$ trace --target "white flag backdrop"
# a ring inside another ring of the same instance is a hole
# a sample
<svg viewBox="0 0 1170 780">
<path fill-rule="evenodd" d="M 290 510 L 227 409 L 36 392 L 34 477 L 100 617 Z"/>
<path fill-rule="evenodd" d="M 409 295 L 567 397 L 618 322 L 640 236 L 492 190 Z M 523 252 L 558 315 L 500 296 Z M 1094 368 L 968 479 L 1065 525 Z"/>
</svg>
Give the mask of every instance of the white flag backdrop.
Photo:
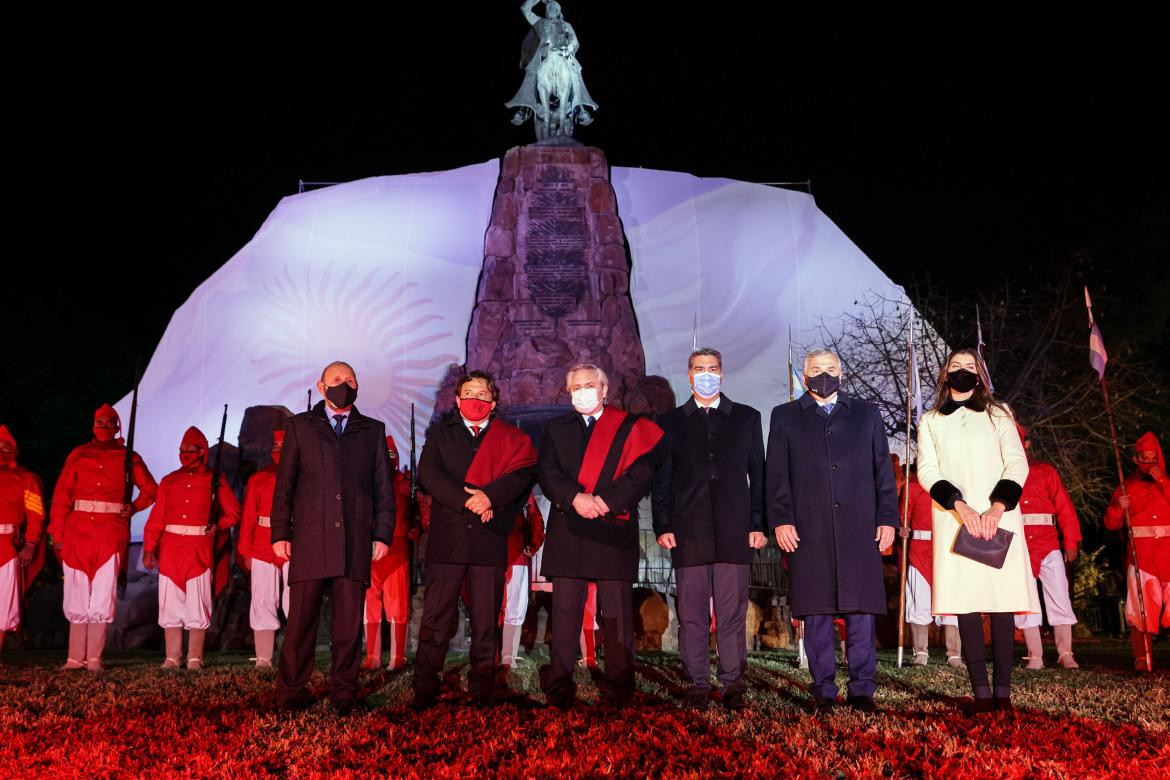
<svg viewBox="0 0 1170 780">
<path fill-rule="evenodd" d="M 450 171 L 370 178 L 283 198 L 250 242 L 202 284 L 174 314 L 141 380 L 136 447 L 158 479 L 177 467 L 178 442 L 188 425 L 198 425 L 211 439 L 217 432 L 223 403 L 229 404 L 228 435 L 233 442 L 247 406 L 281 403 L 296 412 L 305 408 L 306 394 L 327 362 L 341 358 L 355 366 L 360 382 L 358 405 L 364 413 L 383 420 L 398 440 L 406 438 L 412 400 L 422 421 L 430 418 L 435 390 L 450 364 L 462 362 L 499 165 L 495 160 Z M 688 395 L 685 366 L 697 314 L 700 343 L 724 352 L 727 395 L 767 413 L 773 404 L 787 399 L 787 334 L 790 323 L 796 343 L 809 343 L 820 320 L 843 314 L 867 289 L 901 297 L 902 293 L 804 194 L 731 180 L 703 179 L 681 173 L 614 167 L 611 174 L 633 258 L 631 292 L 647 359 L 647 372 L 668 377 L 680 401 Z M 116 405 L 128 420 L 129 396 Z M 134 525 L 136 539 L 146 517 L 139 515 Z"/>
</svg>

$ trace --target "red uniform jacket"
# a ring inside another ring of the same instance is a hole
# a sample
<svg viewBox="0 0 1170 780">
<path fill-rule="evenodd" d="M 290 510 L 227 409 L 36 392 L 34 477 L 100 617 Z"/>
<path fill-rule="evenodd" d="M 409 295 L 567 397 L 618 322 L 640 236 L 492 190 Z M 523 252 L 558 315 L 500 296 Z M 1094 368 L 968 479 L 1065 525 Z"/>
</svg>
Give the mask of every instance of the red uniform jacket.
<svg viewBox="0 0 1170 780">
<path fill-rule="evenodd" d="M 0 525 L 14 525 L 17 531 L 11 533 L 0 533 L 0 566 L 4 565 L 17 556 L 15 541 L 18 535 L 26 542 L 39 544 L 44 527 L 43 491 L 40 479 L 30 471 L 15 464 L 9 467 L 0 467 Z M 26 584 L 35 578 L 35 572 L 25 571 Z"/>
<path fill-rule="evenodd" d="M 523 553 L 526 546 L 532 554 L 542 546 L 544 539 L 544 524 L 542 515 L 536 503 L 534 496 L 530 495 L 526 507 L 526 512 L 517 513 L 515 527 L 508 538 L 508 565 L 507 576 L 511 576 L 511 566 L 518 565 L 526 565 L 530 559 Z"/>
<path fill-rule="evenodd" d="M 1034 576 L 1038 575 L 1041 561 L 1052 551 L 1061 549 L 1061 536 L 1065 552 L 1075 551 L 1082 537 L 1075 508 L 1055 468 L 1049 463 L 1030 460 L 1028 476 L 1023 487 L 1019 508 L 1022 514 L 1050 514 L 1055 516 L 1056 525 L 1024 525 L 1024 531 Z"/>
<path fill-rule="evenodd" d="M 392 570 L 408 561 L 410 556 L 409 543 L 414 524 L 409 512 L 410 494 L 410 478 L 408 474 L 396 470 L 393 477 L 396 508 L 396 521 L 389 553 L 380 560 L 371 562 L 371 589 L 380 587 Z"/>
<path fill-rule="evenodd" d="M 75 448 L 68 457 L 54 490 L 50 515 L 49 533 L 58 547 L 61 561 L 72 568 L 83 571 L 91 578 L 115 554 L 120 554 L 124 567 L 130 532 L 129 521 L 117 514 L 88 512 L 74 509 L 74 502 L 84 500 L 121 504 L 124 498 L 124 467 L 126 447 L 118 441 L 100 442 L 95 440 Z M 139 492 L 132 505 L 134 512 L 142 511 L 154 503 L 158 487 L 153 477 L 139 455 L 134 453 L 132 463 L 132 479 Z"/>
<path fill-rule="evenodd" d="M 273 493 L 275 488 L 278 465 L 274 463 L 257 472 L 250 477 L 246 487 L 237 547 L 238 555 L 243 558 L 254 558 L 276 566 L 283 566 L 287 559 L 275 555 L 272 549 L 271 537 L 271 528 L 259 525 L 259 517 L 271 517 Z"/>
<path fill-rule="evenodd" d="M 164 477 L 159 487 L 157 502 L 154 506 L 144 529 L 144 552 L 157 552 L 160 575 L 165 575 L 179 587 L 184 587 L 188 580 L 198 576 L 212 567 L 216 545 L 215 535 L 189 536 L 164 532 L 164 525 L 205 527 L 210 517 L 210 492 L 212 472 L 204 463 L 190 468 L 181 468 Z M 218 522 L 218 529 L 229 529 L 239 521 L 241 509 L 225 478 L 221 474 L 217 495 L 221 511 Z M 222 583 L 217 583 L 216 592 L 222 587 Z"/>
<path fill-rule="evenodd" d="M 911 531 L 932 531 L 932 500 L 927 492 L 920 485 L 915 475 L 912 474 L 908 483 L 910 491 L 909 506 L 909 524 Z M 924 540 L 910 539 L 909 563 L 923 575 L 929 585 L 933 583 L 933 565 L 932 540 Z M 900 506 L 904 506 L 904 494 L 900 499 Z"/>
<path fill-rule="evenodd" d="M 1139 471 L 1128 476 L 1125 481 L 1125 488 L 1131 503 L 1129 513 L 1133 527 L 1170 525 L 1170 480 L 1165 477 L 1165 462 L 1155 438 L 1153 444 L 1158 454 L 1158 464 L 1164 473 L 1159 481 Z M 1170 581 L 1170 537 L 1154 538 L 1135 538 L 1140 569 L 1164 582 Z M 1121 530 L 1125 515 L 1119 504 L 1121 493 L 1120 486 L 1114 493 L 1104 519 L 1105 527 L 1111 530 Z M 1139 445 L 1154 437 L 1147 433 L 1139 441 Z M 1130 554 L 1127 543 L 1127 563 Z"/>
</svg>

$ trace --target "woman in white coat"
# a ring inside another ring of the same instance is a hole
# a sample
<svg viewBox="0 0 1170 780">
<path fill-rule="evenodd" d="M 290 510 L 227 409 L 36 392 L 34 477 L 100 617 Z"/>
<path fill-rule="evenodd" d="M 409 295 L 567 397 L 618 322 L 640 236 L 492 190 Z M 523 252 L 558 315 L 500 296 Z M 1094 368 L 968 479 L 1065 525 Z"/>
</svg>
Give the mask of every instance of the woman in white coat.
<svg viewBox="0 0 1170 780">
<path fill-rule="evenodd" d="M 965 659 L 975 699 L 973 711 L 1011 710 L 1010 690 L 1014 636 L 1014 614 L 1040 612 L 1023 531 L 1022 518 L 1017 506 L 1028 471 L 1027 459 L 1010 411 L 992 396 L 986 371 L 974 350 L 962 349 L 950 354 L 942 369 L 933 410 L 923 416 L 918 433 L 918 477 L 933 500 L 933 614 L 957 616 Z M 977 539 L 992 539 L 1000 526 L 1014 534 L 1003 567 L 998 569 L 951 552 L 961 524 Z M 982 613 L 990 614 L 994 668 L 993 684 L 988 681 L 985 644 L 982 631 Z"/>
</svg>

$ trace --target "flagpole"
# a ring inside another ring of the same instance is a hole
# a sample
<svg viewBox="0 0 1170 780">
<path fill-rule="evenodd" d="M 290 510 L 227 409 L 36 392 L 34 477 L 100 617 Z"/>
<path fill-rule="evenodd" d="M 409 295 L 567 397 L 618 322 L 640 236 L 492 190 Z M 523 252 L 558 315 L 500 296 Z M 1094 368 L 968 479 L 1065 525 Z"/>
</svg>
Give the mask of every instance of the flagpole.
<svg viewBox="0 0 1170 780">
<path fill-rule="evenodd" d="M 1152 673 L 1152 651 L 1145 604 L 1143 591 L 1141 585 L 1139 559 L 1128 504 L 1128 497 L 1112 405 L 1105 374 L 1106 357 L 1098 370 L 1104 403 L 1109 423 L 1111 441 L 1119 482 L 1121 497 L 1126 500 L 1123 509 L 1124 523 L 1132 566 L 1144 647 L 1146 671 Z M 1102 356 L 1104 357 L 1103 344 L 1093 316 L 1090 296 L 1086 285 L 1085 298 L 1089 318 L 1090 336 L 1090 351 L 1093 355 L 1094 336 L 1102 348 Z"/>
<path fill-rule="evenodd" d="M 807 659 L 804 642 L 804 620 L 797 621 L 796 632 L 798 655 L 798 668 L 807 668 Z M 795 399 L 794 375 L 792 351 L 791 323 L 788 326 L 788 370 L 789 402 Z"/>
<path fill-rule="evenodd" d="M 909 507 L 910 443 L 912 419 L 913 389 L 916 378 L 914 374 L 914 332 L 913 311 L 911 310 L 909 320 L 909 343 L 907 369 L 906 398 L 906 432 L 903 465 L 904 470 L 903 501 L 901 528 L 902 548 L 900 562 L 900 585 L 899 596 L 897 666 L 902 669 L 904 656 L 905 610 L 905 596 L 908 565 L 908 551 L 911 533 L 910 528 Z"/>
</svg>

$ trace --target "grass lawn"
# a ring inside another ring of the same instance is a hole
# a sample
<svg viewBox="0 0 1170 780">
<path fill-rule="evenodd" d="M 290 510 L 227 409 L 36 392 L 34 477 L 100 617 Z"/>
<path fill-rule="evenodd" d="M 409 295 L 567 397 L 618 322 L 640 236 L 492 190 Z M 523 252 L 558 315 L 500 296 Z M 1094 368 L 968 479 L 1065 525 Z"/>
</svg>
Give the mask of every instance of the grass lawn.
<svg viewBox="0 0 1170 780">
<path fill-rule="evenodd" d="M 210 655 L 204 672 L 161 672 L 161 654 L 111 654 L 104 674 L 52 672 L 64 655 L 9 652 L 0 676 L 0 777 L 150 776 L 239 777 L 272 774 L 371 777 L 461 777 L 491 775 L 545 777 L 746 775 L 751 776 L 1170 777 L 1170 673 L 1139 674 L 1130 671 L 1128 644 L 1095 640 L 1076 647 L 1082 670 L 1016 671 L 1016 715 L 967 718 L 956 709 L 968 692 L 965 674 L 940 665 L 898 670 L 888 650 L 879 655 L 879 714 L 865 715 L 844 709 L 819 719 L 808 714 L 807 677 L 788 652 L 752 653 L 749 664 L 750 710 L 733 714 L 715 706 L 705 714 L 679 710 L 675 698 L 684 687 L 677 655 L 639 655 L 639 693 L 633 705 L 617 710 L 595 706 L 597 688 L 579 671 L 582 704 L 568 713 L 546 708 L 537 685 L 540 655 L 513 671 L 503 703 L 482 712 L 468 706 L 459 686 L 465 686 L 466 655 L 450 657 L 447 692 L 439 705 L 421 715 L 410 710 L 409 672 L 363 674 L 370 711 L 340 721 L 324 701 L 292 716 L 274 711 L 274 675 L 254 670 L 241 655 Z M 317 696 L 325 696 L 327 658 L 322 656 L 311 687 Z M 1156 644 L 1155 664 L 1164 670 L 1170 665 L 1170 647 Z"/>
</svg>

